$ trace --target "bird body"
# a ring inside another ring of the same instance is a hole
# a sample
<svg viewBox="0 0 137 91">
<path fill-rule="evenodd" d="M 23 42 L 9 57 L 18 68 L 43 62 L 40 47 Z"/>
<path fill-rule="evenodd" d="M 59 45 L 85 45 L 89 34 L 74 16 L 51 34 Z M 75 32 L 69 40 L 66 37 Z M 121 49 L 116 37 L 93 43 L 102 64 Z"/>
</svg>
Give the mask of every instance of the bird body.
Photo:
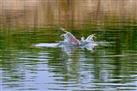
<svg viewBox="0 0 137 91">
<path fill-rule="evenodd" d="M 66 44 L 74 46 L 79 46 L 80 45 L 80 41 L 71 33 L 67 31 L 63 28 L 61 27 L 60 29 L 64 32 L 66 33 L 64 34 L 62 34 L 61 37 L 64 37 L 64 41 L 62 41 Z"/>
<path fill-rule="evenodd" d="M 67 43 L 75 46 L 79 46 L 80 45 L 80 41 L 72 34 L 69 32 L 68 32 L 63 35 L 64 37 L 64 42 L 68 42 Z"/>
</svg>

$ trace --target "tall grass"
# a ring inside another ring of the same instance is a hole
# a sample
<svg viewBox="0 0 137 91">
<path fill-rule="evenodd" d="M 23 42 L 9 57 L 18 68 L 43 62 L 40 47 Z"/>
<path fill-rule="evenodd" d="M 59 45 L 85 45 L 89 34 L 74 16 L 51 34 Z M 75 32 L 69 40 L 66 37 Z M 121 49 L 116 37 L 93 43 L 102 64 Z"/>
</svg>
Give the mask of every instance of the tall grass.
<svg viewBox="0 0 137 91">
<path fill-rule="evenodd" d="M 119 24 L 119 22 L 125 23 L 130 22 L 130 23 L 135 22 L 136 22 L 137 18 L 137 1 L 135 0 L 0 0 L 0 25 L 3 26 L 13 26 L 34 27 L 38 27 L 57 26 L 62 26 L 71 28 L 88 26 L 93 25 L 101 25 L 110 23 L 112 24 L 116 23 Z"/>
</svg>

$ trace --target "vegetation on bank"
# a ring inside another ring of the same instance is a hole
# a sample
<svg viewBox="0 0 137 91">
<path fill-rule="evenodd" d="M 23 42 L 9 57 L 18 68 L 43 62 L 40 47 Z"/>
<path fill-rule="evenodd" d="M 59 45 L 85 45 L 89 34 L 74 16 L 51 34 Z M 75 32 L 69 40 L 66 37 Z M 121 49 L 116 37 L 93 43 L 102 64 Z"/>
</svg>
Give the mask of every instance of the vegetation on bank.
<svg viewBox="0 0 137 91">
<path fill-rule="evenodd" d="M 83 28 L 84 29 L 88 27 L 105 26 L 118 26 L 122 24 L 131 24 L 137 22 L 137 1 L 135 0 L 26 0 L 14 0 L 10 1 L 0 0 L 0 5 L 1 3 L 0 10 L 0 24 L 1 26 L 28 27 L 40 27 L 40 28 L 61 26 L 67 28 L 71 28 L 71 29 L 75 28 L 79 29 Z"/>
</svg>

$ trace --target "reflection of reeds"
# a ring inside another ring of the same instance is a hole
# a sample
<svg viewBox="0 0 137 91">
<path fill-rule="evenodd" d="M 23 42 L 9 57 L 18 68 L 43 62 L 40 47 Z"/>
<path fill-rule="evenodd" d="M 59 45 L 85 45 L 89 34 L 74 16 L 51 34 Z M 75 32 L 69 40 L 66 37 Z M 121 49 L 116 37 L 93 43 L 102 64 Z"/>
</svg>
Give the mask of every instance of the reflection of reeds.
<svg viewBox="0 0 137 91">
<path fill-rule="evenodd" d="M 96 24 L 106 21 L 108 18 L 108 21 L 112 22 L 111 19 L 113 20 L 114 17 L 118 17 L 115 19 L 119 19 L 116 21 L 119 22 L 125 20 L 137 20 L 137 1 L 135 0 L 11 0 L 13 1 L 5 0 L 0 0 L 0 24 L 8 25 L 21 26 L 50 26 L 57 25 L 55 26 L 61 25 L 67 27 L 78 27 L 81 25 L 86 24 L 90 24 L 95 22 Z"/>
</svg>

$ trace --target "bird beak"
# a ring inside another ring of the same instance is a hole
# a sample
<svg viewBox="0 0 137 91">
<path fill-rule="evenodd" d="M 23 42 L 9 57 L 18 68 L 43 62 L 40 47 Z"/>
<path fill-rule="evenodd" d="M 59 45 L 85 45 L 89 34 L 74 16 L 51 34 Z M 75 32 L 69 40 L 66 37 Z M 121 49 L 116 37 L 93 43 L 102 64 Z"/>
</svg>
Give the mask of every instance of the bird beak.
<svg viewBox="0 0 137 91">
<path fill-rule="evenodd" d="M 64 34 L 61 34 L 60 37 L 63 38 L 64 38 Z"/>
</svg>

